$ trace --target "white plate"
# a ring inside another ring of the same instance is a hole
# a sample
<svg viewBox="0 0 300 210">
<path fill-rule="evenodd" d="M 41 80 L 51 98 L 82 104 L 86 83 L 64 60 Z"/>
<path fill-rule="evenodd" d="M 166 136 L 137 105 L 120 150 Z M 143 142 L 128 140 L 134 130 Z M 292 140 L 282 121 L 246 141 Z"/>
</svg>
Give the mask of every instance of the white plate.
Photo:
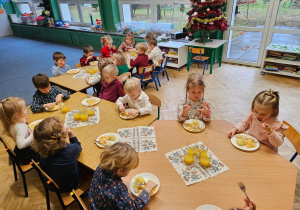
<svg viewBox="0 0 300 210">
<path fill-rule="evenodd" d="M 107 133 L 100 135 L 96 140 L 97 147 L 98 146 L 102 148 L 104 148 L 104 146 L 98 143 L 99 139 L 103 136 L 107 136 L 112 134 L 116 136 L 117 139 L 114 141 L 110 141 L 111 143 L 110 147 L 111 146 L 116 143 L 120 141 L 120 137 L 119 134 L 113 133 Z"/>
<path fill-rule="evenodd" d="M 236 148 L 246 151 L 253 151 L 257 150 L 260 146 L 260 144 L 258 140 L 252 136 L 245 134 L 235 134 L 238 135 L 242 135 L 250 137 L 255 141 L 256 145 L 257 146 L 250 148 L 245 147 L 247 146 L 241 146 L 237 145 L 236 141 L 237 139 L 235 135 L 231 138 L 231 142 Z"/>
<path fill-rule="evenodd" d="M 96 99 L 96 102 L 94 104 L 90 105 L 87 104 L 86 101 L 88 98 L 85 99 L 82 101 L 82 105 L 87 106 L 93 106 L 99 103 L 100 102 L 100 98 L 96 97 L 89 97 L 89 98 L 94 99 Z"/>
<path fill-rule="evenodd" d="M 28 127 L 32 130 L 34 130 L 35 126 L 37 126 L 40 122 L 44 120 L 45 119 L 39 119 L 41 120 L 37 120 L 29 124 Z"/>
<path fill-rule="evenodd" d="M 90 62 L 89 65 L 97 66 L 98 65 L 98 61 L 92 61 L 94 62 Z"/>
<path fill-rule="evenodd" d="M 222 210 L 222 209 L 216 206 L 210 204 L 207 204 L 199 206 L 196 210 Z"/>
<path fill-rule="evenodd" d="M 196 120 L 199 121 L 199 125 L 200 127 L 204 127 L 203 129 L 200 129 L 196 131 L 192 131 L 187 129 L 185 125 L 186 123 L 190 123 L 194 120 L 196 119 L 191 119 L 184 121 L 183 126 L 187 131 L 194 132 L 200 132 L 204 130 L 205 129 L 205 125 L 203 122 L 204 121 Z"/>
<path fill-rule="evenodd" d="M 45 108 L 46 111 L 51 111 L 49 112 L 54 111 L 55 111 L 63 107 L 64 105 L 63 101 L 62 103 L 61 101 L 60 103 L 56 105 L 51 109 Z"/>
<path fill-rule="evenodd" d="M 80 70 L 78 69 L 71 69 L 66 72 L 69 74 L 76 74 L 80 72 Z"/>
<path fill-rule="evenodd" d="M 158 178 L 154 175 L 150 173 L 142 173 L 138 174 L 131 179 L 130 184 L 130 189 L 132 193 L 133 194 L 138 197 L 139 196 L 137 192 L 136 194 L 134 191 L 133 184 L 135 180 L 136 177 L 141 176 L 146 180 L 144 181 L 149 181 L 147 180 L 152 179 L 155 183 L 156 181 L 157 185 L 156 189 L 151 195 L 152 197 L 155 193 L 156 194 L 160 187 L 160 183 Z"/>
<path fill-rule="evenodd" d="M 120 116 L 122 119 L 126 119 L 127 120 L 136 118 L 138 115 L 137 113 L 135 116 L 129 116 L 125 117 L 121 115 L 123 114 L 120 112 Z M 135 110 L 133 109 L 126 109 L 125 112 L 128 111 Z"/>
</svg>

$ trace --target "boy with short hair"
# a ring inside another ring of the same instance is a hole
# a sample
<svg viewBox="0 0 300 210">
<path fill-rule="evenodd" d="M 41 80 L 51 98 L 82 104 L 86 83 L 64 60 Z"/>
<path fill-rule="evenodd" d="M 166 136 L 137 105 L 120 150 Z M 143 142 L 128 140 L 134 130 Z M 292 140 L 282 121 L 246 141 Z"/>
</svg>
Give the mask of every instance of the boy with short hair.
<svg viewBox="0 0 300 210">
<path fill-rule="evenodd" d="M 34 85 L 37 90 L 33 96 L 33 100 L 32 104 L 30 108 L 33 113 L 43 112 L 45 108 L 51 109 L 52 108 L 58 103 L 62 101 L 62 99 L 68 99 L 70 96 L 69 92 L 63 90 L 55 86 L 51 86 L 50 83 L 48 76 L 44 74 L 39 74 L 35 75 L 32 79 Z"/>
<path fill-rule="evenodd" d="M 90 45 L 84 45 L 83 50 L 84 53 L 82 59 L 81 57 L 80 62 L 81 66 L 82 66 L 90 65 L 88 64 L 99 59 L 99 57 L 95 57 L 94 54 L 94 50 L 92 46 Z"/>
<path fill-rule="evenodd" d="M 143 115 L 150 114 L 152 111 L 152 106 L 149 100 L 149 98 L 141 89 L 141 84 L 139 79 L 134 77 L 131 77 L 131 78 L 127 80 L 124 87 L 126 94 L 124 97 L 120 97 L 116 102 L 118 108 L 121 113 L 125 113 L 125 108 L 124 104 L 128 103 L 128 107 L 130 108 L 134 108 L 135 109 L 130 111 L 129 110 L 128 115 L 134 116 L 138 114 Z"/>
<path fill-rule="evenodd" d="M 154 38 L 153 38 L 148 41 L 148 44 L 150 51 L 148 54 L 148 58 L 149 62 L 151 59 L 153 63 L 154 64 L 158 65 L 158 62 L 161 58 L 162 60 L 162 52 L 158 46 L 157 45 L 157 40 Z"/>
<path fill-rule="evenodd" d="M 56 64 L 52 67 L 51 72 L 52 70 L 52 76 L 58 76 L 65 73 L 69 70 L 70 70 L 70 66 L 66 65 L 65 63 L 66 57 L 63 53 L 59 52 L 54 52 L 53 55 L 53 59 L 55 63 Z"/>
<path fill-rule="evenodd" d="M 140 78 L 142 77 L 142 73 L 138 73 L 139 68 L 142 67 L 147 67 L 148 65 L 148 55 L 145 54 L 148 49 L 147 45 L 145 43 L 141 43 L 141 42 L 136 45 L 136 53 L 138 56 L 135 60 L 131 59 L 130 60 L 130 66 L 132 67 L 136 67 L 137 73 L 136 73 L 131 76 L 135 77 Z M 144 77 L 147 77 L 151 74 L 148 72 L 144 74 Z"/>
<path fill-rule="evenodd" d="M 107 100 L 112 102 L 116 102 L 116 101 L 119 97 L 123 97 L 125 94 L 124 95 L 123 85 L 117 78 L 118 74 L 118 70 L 116 66 L 114 64 L 110 64 L 103 68 L 102 73 L 104 80 L 104 81 L 102 84 L 101 91 L 99 95 L 99 98 Z"/>
</svg>

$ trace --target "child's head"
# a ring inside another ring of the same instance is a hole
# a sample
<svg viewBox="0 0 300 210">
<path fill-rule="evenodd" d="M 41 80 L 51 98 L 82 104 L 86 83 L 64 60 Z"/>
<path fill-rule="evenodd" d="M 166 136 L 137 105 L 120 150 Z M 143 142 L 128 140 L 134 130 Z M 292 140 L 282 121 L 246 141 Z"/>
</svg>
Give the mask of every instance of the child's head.
<svg viewBox="0 0 300 210">
<path fill-rule="evenodd" d="M 271 117 L 277 117 L 279 112 L 279 95 L 277 91 L 274 91 L 270 90 L 268 91 L 263 91 L 257 94 L 252 103 L 252 111 L 257 118 L 258 120 L 263 121 L 267 120 Z"/>
<path fill-rule="evenodd" d="M 66 57 L 63 53 L 59 52 L 54 52 L 53 55 L 53 59 L 56 65 L 61 68 L 61 67 L 65 66 L 65 63 Z"/>
<path fill-rule="evenodd" d="M 102 45 L 102 47 L 106 47 L 104 46 L 108 45 L 110 49 L 112 46 L 113 41 L 110 35 L 106 35 L 106 36 L 100 38 Z"/>
<path fill-rule="evenodd" d="M 112 55 L 112 59 L 113 63 L 117 66 L 123 66 L 127 64 L 126 58 L 124 56 L 121 52 L 117 52 Z"/>
<path fill-rule="evenodd" d="M 145 35 L 145 40 L 148 42 L 150 39 L 155 38 L 154 34 L 151 32 L 147 32 L 146 37 Z"/>
<path fill-rule="evenodd" d="M 36 89 L 37 89 L 43 93 L 46 94 L 48 94 L 50 91 L 51 90 L 50 81 L 47 75 L 43 74 L 44 73 L 40 73 L 36 75 L 32 78 L 32 80 L 34 85 Z"/>
<path fill-rule="evenodd" d="M 137 44 L 136 47 L 136 53 L 137 55 L 144 54 L 145 54 L 148 49 L 147 45 L 144 43 L 141 42 Z"/>
<path fill-rule="evenodd" d="M 101 153 L 100 158 L 100 164 L 102 169 L 108 172 L 112 172 L 115 175 L 119 175 L 117 176 L 123 177 L 127 176 L 131 170 L 136 168 L 137 167 L 139 163 L 139 159 L 137 154 L 135 150 L 131 146 L 126 143 L 121 143 L 119 142 L 107 148 Z"/>
<path fill-rule="evenodd" d="M 83 49 L 84 53 L 85 58 L 86 57 L 93 56 L 94 54 L 94 50 L 92 46 L 90 45 L 84 45 Z"/>
<path fill-rule="evenodd" d="M 33 133 L 34 137 L 34 142 L 33 140 L 32 146 L 36 152 L 37 152 L 42 156 L 46 158 L 50 155 L 54 154 L 59 150 L 66 147 L 67 145 L 66 139 L 67 137 L 67 129 L 64 127 L 63 122 L 56 117 L 49 117 L 44 120 L 38 124 L 35 128 Z"/>
<path fill-rule="evenodd" d="M 118 71 L 117 67 L 113 64 L 111 64 L 107 65 L 107 66 L 103 68 L 102 73 L 105 81 L 109 84 L 115 80 L 116 80 L 118 75 Z"/>
<path fill-rule="evenodd" d="M 139 79 L 135 77 L 132 77 L 126 81 L 124 88 L 125 91 L 131 99 L 135 100 L 140 96 L 141 90 L 141 83 Z"/>
<path fill-rule="evenodd" d="M 186 87 L 186 97 L 188 97 L 187 94 L 188 93 L 191 100 L 195 102 L 199 100 L 204 94 L 205 85 L 204 83 L 204 79 L 201 74 L 193 73 L 191 74 L 190 74 L 187 80 Z"/>
<path fill-rule="evenodd" d="M 153 38 L 148 41 L 148 45 L 150 50 L 154 50 L 152 49 L 157 46 L 157 40 L 154 38 Z"/>
<path fill-rule="evenodd" d="M 126 35 L 124 39 L 124 42 L 127 44 L 134 44 L 134 35 L 133 31 L 129 31 Z"/>
<path fill-rule="evenodd" d="M 103 74 L 103 70 L 107 65 L 112 64 L 114 63 L 109 59 L 105 58 L 100 58 L 98 62 L 98 69 L 101 76 L 101 85 L 104 80 Z"/>
<path fill-rule="evenodd" d="M 0 110 L 0 118 L 7 134 L 10 136 L 11 136 L 10 129 L 10 125 L 16 124 L 15 123 L 16 121 L 22 118 L 24 119 L 27 115 L 27 110 L 25 106 L 25 102 L 23 99 L 15 97 L 10 97 L 1 101 Z"/>
</svg>

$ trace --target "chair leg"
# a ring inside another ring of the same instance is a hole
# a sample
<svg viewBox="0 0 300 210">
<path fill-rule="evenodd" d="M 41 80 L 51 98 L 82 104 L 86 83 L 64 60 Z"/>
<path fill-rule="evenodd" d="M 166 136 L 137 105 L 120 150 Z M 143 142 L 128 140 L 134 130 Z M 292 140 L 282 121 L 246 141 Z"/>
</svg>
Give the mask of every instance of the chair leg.
<svg viewBox="0 0 300 210">
<path fill-rule="evenodd" d="M 198 63 L 198 69 L 199 67 L 199 61 Z"/>
<path fill-rule="evenodd" d="M 205 71 L 205 66 L 206 66 L 204 62 L 203 72 L 203 76 Z"/>
<path fill-rule="evenodd" d="M 157 79 L 159 86 L 160 88 L 161 86 L 159 78 L 159 72 L 157 75 Z"/>
<path fill-rule="evenodd" d="M 16 166 L 14 161 L 12 161 L 14 174 L 15 180 L 16 182 L 18 180 L 17 175 Z"/>
<path fill-rule="evenodd" d="M 158 90 L 157 83 L 155 79 L 154 80 L 156 88 L 157 92 Z"/>
<path fill-rule="evenodd" d="M 187 70 L 189 71 L 190 70 L 191 62 L 191 60 L 188 64 L 188 66 Z"/>
<path fill-rule="evenodd" d="M 297 157 L 298 153 L 296 152 L 290 160 L 290 162 L 294 162 L 292 161 Z"/>
<path fill-rule="evenodd" d="M 166 72 L 166 75 L 169 82 L 169 79 L 168 74 L 166 70 L 165 69 L 163 73 Z"/>
<path fill-rule="evenodd" d="M 23 184 L 25 193 L 25 197 L 28 197 L 28 193 L 26 179 L 25 174 L 21 173 L 23 180 Z"/>
<path fill-rule="evenodd" d="M 160 118 L 160 107 L 158 107 L 158 121 Z"/>
<path fill-rule="evenodd" d="M 47 210 L 52 210 L 50 208 L 50 204 L 49 191 L 45 189 L 46 199 Z"/>
</svg>

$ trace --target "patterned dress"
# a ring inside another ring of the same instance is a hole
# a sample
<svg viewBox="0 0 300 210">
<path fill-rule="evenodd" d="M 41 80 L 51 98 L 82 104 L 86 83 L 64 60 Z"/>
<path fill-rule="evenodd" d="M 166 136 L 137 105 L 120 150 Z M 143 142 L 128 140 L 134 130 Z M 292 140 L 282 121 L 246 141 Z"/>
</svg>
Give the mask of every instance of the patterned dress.
<svg viewBox="0 0 300 210">
<path fill-rule="evenodd" d="M 150 197 L 149 193 L 145 190 L 141 193 L 141 195 L 134 200 L 131 197 L 126 186 L 122 180 L 120 176 L 115 175 L 114 176 L 112 172 L 108 172 L 101 169 L 100 164 L 96 170 L 93 176 L 92 182 L 88 194 L 92 209 L 110 210 L 119 209 L 131 209 L 129 210 L 141 209 L 150 202 Z"/>
</svg>

